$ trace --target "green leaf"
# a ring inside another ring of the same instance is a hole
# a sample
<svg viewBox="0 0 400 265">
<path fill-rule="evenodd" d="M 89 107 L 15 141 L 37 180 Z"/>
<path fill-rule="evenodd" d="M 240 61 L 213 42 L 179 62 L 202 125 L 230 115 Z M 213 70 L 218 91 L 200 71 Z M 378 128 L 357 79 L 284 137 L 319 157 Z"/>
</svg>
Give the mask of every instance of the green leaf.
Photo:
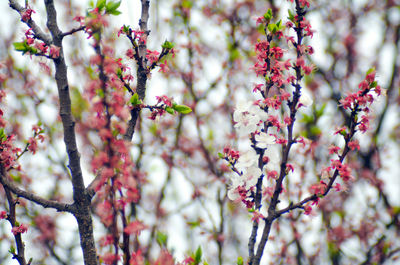
<svg viewBox="0 0 400 265">
<path fill-rule="evenodd" d="M 122 13 L 116 9 L 120 8 L 119 7 L 121 3 L 121 1 L 117 1 L 119 2 L 111 2 L 107 3 L 106 8 L 106 13 L 113 15 L 118 15 Z"/>
<path fill-rule="evenodd" d="M 156 240 L 159 245 L 161 246 L 159 247 L 165 247 L 167 243 L 168 236 L 165 234 L 161 232 L 157 232 L 156 236 Z"/>
<path fill-rule="evenodd" d="M 189 221 L 185 222 L 191 227 L 189 228 L 194 228 L 200 226 L 200 224 L 201 224 L 199 220 L 195 221 Z"/>
<path fill-rule="evenodd" d="M 102 89 L 98 89 L 97 88 L 96 93 L 100 98 L 104 98 L 105 96 L 105 94 L 103 90 Z"/>
<path fill-rule="evenodd" d="M 325 109 L 327 104 L 325 102 L 320 109 L 316 109 L 315 114 L 317 119 L 318 119 L 323 116 Z"/>
<path fill-rule="evenodd" d="M 162 44 L 162 48 L 168 49 L 172 49 L 175 45 L 174 43 L 170 42 L 167 40 Z"/>
<path fill-rule="evenodd" d="M 18 51 L 26 52 L 27 50 L 26 46 L 26 42 L 14 42 L 13 45 L 15 50 Z"/>
<path fill-rule="evenodd" d="M 185 8 L 191 8 L 193 5 L 192 1 L 187 0 L 183 0 L 185 1 L 182 1 L 182 7 Z"/>
<path fill-rule="evenodd" d="M 196 251 L 194 259 L 195 260 L 195 264 L 199 264 L 201 262 L 202 254 L 202 250 L 200 245 Z"/>
<path fill-rule="evenodd" d="M 280 20 L 275 24 L 277 25 L 277 29 L 280 30 L 282 29 L 282 23 L 281 25 L 282 21 Z"/>
<path fill-rule="evenodd" d="M 99 11 L 103 11 L 101 10 L 105 7 L 106 3 L 106 0 L 97 0 L 96 4 L 96 8 L 100 9 L 99 10 Z"/>
<path fill-rule="evenodd" d="M 219 158 L 224 159 L 225 157 L 222 153 L 218 152 L 218 154 Z"/>
<path fill-rule="evenodd" d="M 377 85 L 377 81 L 374 81 L 370 84 L 370 88 L 375 88 Z"/>
<path fill-rule="evenodd" d="M 157 136 L 158 128 L 156 123 L 151 123 L 151 125 L 149 129 L 150 133 L 154 136 Z"/>
<path fill-rule="evenodd" d="M 7 140 L 7 135 L 5 133 L 4 128 L 0 128 L 0 142 L 2 142 L 6 140 Z"/>
<path fill-rule="evenodd" d="M 232 62 L 241 57 L 240 51 L 236 48 L 234 50 L 233 48 L 230 52 L 229 56 L 229 60 Z"/>
<path fill-rule="evenodd" d="M 289 17 L 288 18 L 290 21 L 294 22 L 294 17 L 295 17 L 292 11 L 289 9 L 288 12 Z"/>
<path fill-rule="evenodd" d="M 366 74 L 367 75 L 373 72 L 374 70 L 375 72 L 375 67 L 373 67 L 369 69 Z"/>
<path fill-rule="evenodd" d="M 9 253 L 13 254 L 13 255 L 17 254 L 15 252 L 15 247 L 14 246 L 10 246 Z"/>
<path fill-rule="evenodd" d="M 272 10 L 270 7 L 264 15 L 264 18 L 268 21 L 270 21 L 272 18 Z"/>
<path fill-rule="evenodd" d="M 243 259 L 242 257 L 238 257 L 237 261 L 237 265 L 243 265 L 244 264 Z"/>
<path fill-rule="evenodd" d="M 126 32 L 124 33 L 129 34 L 130 28 L 130 26 L 123 25 L 123 32 Z"/>
<path fill-rule="evenodd" d="M 188 113 L 192 112 L 192 109 L 189 107 L 185 105 L 176 105 L 172 107 L 174 108 L 173 109 L 180 113 L 184 114 L 188 114 Z"/>
<path fill-rule="evenodd" d="M 131 98 L 129 102 L 134 106 L 141 104 L 142 104 L 142 102 L 139 98 L 138 94 L 136 92 Z"/>
<path fill-rule="evenodd" d="M 112 15 L 117 16 L 123 13 L 117 10 L 112 10 L 114 11 L 107 11 L 108 14 Z"/>
<path fill-rule="evenodd" d="M 174 113 L 174 109 L 168 106 L 166 106 L 165 109 L 168 113 L 173 115 Z"/>
<path fill-rule="evenodd" d="M 267 26 L 267 27 L 270 33 L 271 32 L 272 34 L 276 33 L 277 29 L 277 25 L 273 23 L 272 23 Z"/>
</svg>

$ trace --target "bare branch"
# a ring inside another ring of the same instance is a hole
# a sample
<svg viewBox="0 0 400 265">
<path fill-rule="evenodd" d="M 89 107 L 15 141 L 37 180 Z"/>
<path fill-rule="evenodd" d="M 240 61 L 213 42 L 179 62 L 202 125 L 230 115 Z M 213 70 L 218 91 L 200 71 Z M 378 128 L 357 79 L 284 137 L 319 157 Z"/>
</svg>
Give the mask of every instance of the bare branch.
<svg viewBox="0 0 400 265">
<path fill-rule="evenodd" d="M 71 106 L 71 100 L 69 92 L 69 86 L 67 74 L 67 67 L 64 58 L 62 42 L 63 37 L 62 33 L 57 24 L 57 15 L 53 0 L 45 0 L 47 16 L 47 26 L 51 33 L 55 45 L 60 48 L 60 52 L 59 57 L 53 60 L 56 70 L 55 77 L 57 85 L 60 105 L 60 114 L 63 125 L 64 135 L 64 140 L 69 160 L 69 167 L 71 171 L 72 179 L 74 206 L 76 204 L 76 211 L 74 211 L 74 216 L 77 221 L 79 230 L 81 247 L 83 254 L 85 265 L 97 265 L 98 261 L 97 256 L 93 233 L 93 226 L 90 208 L 91 203 L 90 198 L 87 194 L 84 184 L 80 162 L 80 155 L 77 147 L 75 129 L 75 122 L 72 115 Z"/>
<path fill-rule="evenodd" d="M 10 190 L 15 194 L 20 197 L 22 197 L 28 200 L 38 204 L 44 207 L 45 208 L 53 208 L 57 210 L 58 211 L 66 212 L 70 212 L 72 213 L 74 208 L 71 204 L 67 204 L 54 201 L 45 199 L 41 197 L 30 192 L 28 192 L 19 188 L 11 181 L 10 181 L 8 177 L 5 169 L 3 165 L 1 163 L 0 166 L 0 182 L 4 187 L 9 189 Z"/>
<path fill-rule="evenodd" d="M 61 36 L 62 38 L 66 36 L 71 35 L 76 32 L 78 32 L 84 30 L 85 30 L 86 26 L 81 26 L 81 27 L 73 29 L 67 32 L 62 33 Z"/>
</svg>

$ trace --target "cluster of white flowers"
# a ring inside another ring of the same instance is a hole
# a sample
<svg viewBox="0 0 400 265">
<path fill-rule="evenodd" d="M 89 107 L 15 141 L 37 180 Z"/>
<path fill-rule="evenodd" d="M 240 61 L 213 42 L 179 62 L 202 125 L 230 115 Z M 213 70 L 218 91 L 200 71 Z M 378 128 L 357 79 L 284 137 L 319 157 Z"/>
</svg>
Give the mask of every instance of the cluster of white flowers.
<svg viewBox="0 0 400 265">
<path fill-rule="evenodd" d="M 241 175 L 237 174 L 232 174 L 230 181 L 230 186 L 228 192 L 228 198 L 234 201 L 242 199 L 242 197 L 238 191 L 247 192 L 246 196 L 249 196 L 252 188 L 257 184 L 258 180 L 262 174 L 266 174 L 273 171 L 279 172 L 280 163 L 281 145 L 277 144 L 276 141 L 277 136 L 270 132 L 275 129 L 271 127 L 269 133 L 263 132 L 259 126 L 263 126 L 264 122 L 268 120 L 269 115 L 257 105 L 252 102 L 239 102 L 234 112 L 233 116 L 235 123 L 234 127 L 238 130 L 239 134 L 248 136 L 252 133 L 255 133 L 255 147 L 257 148 L 264 149 L 263 156 L 264 161 L 263 164 L 267 161 L 265 166 L 261 169 L 259 166 L 260 155 L 256 152 L 254 148 L 250 148 L 245 151 L 239 151 L 240 155 L 235 165 L 236 168 Z M 299 107 L 308 107 L 313 103 L 312 99 L 303 93 L 299 100 Z"/>
<path fill-rule="evenodd" d="M 235 122 L 236 122 L 235 127 L 239 130 L 239 134 L 240 133 L 248 135 L 248 134 L 257 130 L 257 125 L 262 121 L 266 120 L 268 115 L 256 105 L 251 102 L 239 102 L 234 113 L 233 117 Z"/>
</svg>

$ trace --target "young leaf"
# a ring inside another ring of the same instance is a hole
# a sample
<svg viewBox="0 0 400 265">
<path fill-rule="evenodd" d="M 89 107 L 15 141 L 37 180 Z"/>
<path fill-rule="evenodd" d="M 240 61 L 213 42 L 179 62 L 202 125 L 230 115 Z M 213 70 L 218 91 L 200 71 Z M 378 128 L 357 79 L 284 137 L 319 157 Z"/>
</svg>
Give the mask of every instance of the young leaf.
<svg viewBox="0 0 400 265">
<path fill-rule="evenodd" d="M 192 112 L 192 109 L 189 107 L 185 105 L 176 105 L 172 107 L 174 108 L 173 109 L 180 113 L 184 114 L 188 114 L 188 113 Z"/>
<path fill-rule="evenodd" d="M 13 45 L 15 50 L 18 51 L 26 52 L 27 50 L 25 43 L 26 42 L 14 42 Z"/>
<path fill-rule="evenodd" d="M 139 98 L 138 94 L 136 92 L 131 98 L 129 102 L 134 106 L 141 104 L 142 102 Z"/>
<path fill-rule="evenodd" d="M 166 40 L 162 45 L 162 48 L 168 49 L 172 49 L 173 48 L 175 44 Z"/>
<path fill-rule="evenodd" d="M 202 254 L 202 250 L 200 245 L 196 251 L 194 259 L 195 259 L 195 264 L 199 264 L 201 262 Z"/>
<path fill-rule="evenodd" d="M 174 111 L 171 107 L 167 106 L 166 105 L 165 109 L 168 113 L 173 115 L 174 113 Z"/>
<path fill-rule="evenodd" d="M 106 8 L 106 13 L 113 15 L 118 15 L 122 13 L 116 9 L 120 8 L 119 7 L 121 3 L 121 1 L 117 2 L 111 2 L 107 3 Z"/>
<path fill-rule="evenodd" d="M 270 7 L 264 15 L 264 18 L 268 21 L 270 21 L 272 18 L 272 10 Z"/>
<path fill-rule="evenodd" d="M 97 7 L 99 11 L 103 11 L 101 10 L 105 7 L 106 3 L 106 0 L 98 0 L 96 4 L 96 9 Z"/>
<path fill-rule="evenodd" d="M 4 131 L 4 128 L 0 128 L 0 142 L 2 142 L 8 139 L 7 138 L 7 137 Z"/>
<path fill-rule="evenodd" d="M 14 246 L 10 246 L 9 253 L 13 254 L 14 256 L 16 254 L 15 249 L 15 247 Z"/>
<path fill-rule="evenodd" d="M 367 75 L 373 72 L 374 70 L 375 72 L 375 67 L 373 67 L 369 69 L 366 74 Z"/>
<path fill-rule="evenodd" d="M 157 243 L 161 246 L 159 247 L 165 247 L 167 243 L 167 240 L 168 238 L 166 234 L 159 232 L 158 231 L 156 235 L 156 239 Z"/>
<path fill-rule="evenodd" d="M 288 18 L 290 21 L 294 22 L 294 17 L 295 17 L 292 11 L 289 9 L 288 12 L 289 17 Z"/>
<path fill-rule="evenodd" d="M 243 259 L 242 257 L 238 257 L 237 261 L 237 265 L 243 265 L 244 264 Z"/>
</svg>

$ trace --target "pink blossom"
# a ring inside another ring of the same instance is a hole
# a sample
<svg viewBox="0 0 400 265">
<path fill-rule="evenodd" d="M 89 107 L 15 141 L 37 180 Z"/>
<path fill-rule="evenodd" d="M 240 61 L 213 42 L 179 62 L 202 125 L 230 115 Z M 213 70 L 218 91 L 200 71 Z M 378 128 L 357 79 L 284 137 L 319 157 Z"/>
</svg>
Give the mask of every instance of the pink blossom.
<svg viewBox="0 0 400 265">
<path fill-rule="evenodd" d="M 166 62 L 165 62 L 163 63 L 162 63 L 159 65 L 160 69 L 159 71 L 165 73 L 169 71 L 170 70 Z"/>
<path fill-rule="evenodd" d="M 271 171 L 270 170 L 267 174 L 267 178 L 270 179 L 276 179 L 278 175 L 278 172 L 275 170 Z"/>
<path fill-rule="evenodd" d="M 340 149 L 340 148 L 334 145 L 331 145 L 329 148 L 329 154 L 338 154 L 338 153 Z"/>
<path fill-rule="evenodd" d="M 20 233 L 24 233 L 28 230 L 28 226 L 24 224 L 19 225 L 21 226 L 16 226 L 12 227 L 12 228 L 11 232 L 15 235 L 19 234 Z"/>
<path fill-rule="evenodd" d="M 156 51 L 147 50 L 146 58 L 149 60 L 150 64 L 151 64 L 158 61 L 159 57 L 159 55 L 160 53 Z"/>
<path fill-rule="evenodd" d="M 38 148 L 37 141 L 35 138 L 31 137 L 28 140 L 28 150 L 32 152 L 32 154 L 35 154 Z"/>
<path fill-rule="evenodd" d="M 130 49 L 127 50 L 126 53 L 125 53 L 128 58 L 133 59 L 135 54 L 135 51 L 134 50 L 130 48 Z"/>
<path fill-rule="evenodd" d="M 7 212 L 5 211 L 1 211 L 0 214 L 0 221 L 2 219 L 6 219 L 7 217 Z"/>
<path fill-rule="evenodd" d="M 134 234 L 135 235 L 140 235 L 141 231 L 142 231 L 148 228 L 148 227 L 141 222 L 137 220 L 136 220 L 127 225 L 124 229 L 124 233 L 126 233 L 130 235 Z"/>
<path fill-rule="evenodd" d="M 352 140 L 354 141 L 350 141 L 348 144 L 348 145 L 351 150 L 356 150 L 354 149 L 360 150 L 360 146 L 358 141 L 356 140 Z"/>
<path fill-rule="evenodd" d="M 59 56 L 60 51 L 60 47 L 59 47 L 52 45 L 50 47 L 49 56 L 54 59 L 58 58 L 60 55 Z"/>
<path fill-rule="evenodd" d="M 312 211 L 312 207 L 308 205 L 306 205 L 302 208 L 304 209 L 304 213 L 307 215 L 310 215 Z"/>
<path fill-rule="evenodd" d="M 254 211 L 253 214 L 252 219 L 250 220 L 255 221 L 258 223 L 259 223 L 260 219 L 264 219 L 265 217 L 264 215 L 257 211 Z"/>
<path fill-rule="evenodd" d="M 175 265 L 174 260 L 171 254 L 166 249 L 162 249 L 160 252 L 158 259 L 155 261 L 154 265 Z"/>
<path fill-rule="evenodd" d="M 21 13 L 21 19 L 25 22 L 27 22 L 31 20 L 32 13 L 36 13 L 35 11 L 29 8 L 27 9 Z"/>
<path fill-rule="evenodd" d="M 286 170 L 289 171 L 294 172 L 294 168 L 292 164 L 287 163 L 286 166 Z"/>
<path fill-rule="evenodd" d="M 120 255 L 115 254 L 111 253 L 107 253 L 101 256 L 101 260 L 102 260 L 104 264 L 110 265 L 114 264 L 120 260 Z"/>
<path fill-rule="evenodd" d="M 347 128 L 345 127 L 341 127 L 339 128 L 335 131 L 334 135 L 346 133 Z"/>
<path fill-rule="evenodd" d="M 114 237 L 112 235 L 108 234 L 100 238 L 100 246 L 103 247 L 113 244 L 114 241 Z"/>
<path fill-rule="evenodd" d="M 145 264 L 143 254 L 142 256 L 142 251 L 140 249 L 137 251 L 132 253 L 130 263 L 130 265 L 143 265 Z"/>
<path fill-rule="evenodd" d="M 52 217 L 48 215 L 38 215 L 34 220 L 37 228 L 39 229 L 40 233 L 38 237 L 38 240 L 42 242 L 54 242 L 57 236 L 56 229 L 55 219 Z"/>
<path fill-rule="evenodd" d="M 260 91 L 261 93 L 262 89 L 262 86 L 263 88 L 264 84 L 258 84 L 253 88 L 253 92 Z"/>
<path fill-rule="evenodd" d="M 313 194 L 319 195 L 323 195 L 325 193 L 327 186 L 325 182 L 321 180 L 319 184 L 315 184 L 310 187 L 310 192 Z"/>
</svg>

